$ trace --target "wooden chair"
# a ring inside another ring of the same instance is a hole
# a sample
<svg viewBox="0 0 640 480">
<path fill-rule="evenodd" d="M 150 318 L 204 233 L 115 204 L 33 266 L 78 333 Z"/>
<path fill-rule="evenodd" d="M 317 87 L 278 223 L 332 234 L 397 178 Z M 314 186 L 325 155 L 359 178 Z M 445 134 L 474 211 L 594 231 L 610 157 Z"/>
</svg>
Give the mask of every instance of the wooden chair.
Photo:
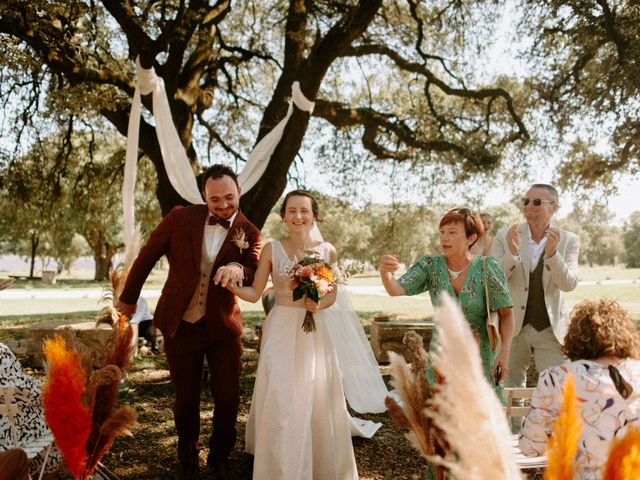
<svg viewBox="0 0 640 480">
<path fill-rule="evenodd" d="M 530 403 L 534 388 L 510 388 L 506 387 L 503 393 L 507 403 L 505 407 L 505 414 L 509 420 L 515 417 L 525 417 L 531 408 Z M 516 463 L 521 470 L 537 470 L 546 468 L 546 456 L 529 457 L 524 455 L 520 450 L 518 443 L 518 434 L 511 435 L 511 443 Z"/>
<path fill-rule="evenodd" d="M 19 411 L 19 406 L 15 399 L 21 395 L 27 398 L 29 393 L 20 388 L 12 386 L 0 386 L 0 415 L 6 417 L 9 427 L 11 447 L 23 449 L 30 461 L 44 451 L 46 451 L 38 480 L 41 480 L 45 472 L 50 451 L 53 445 L 53 438 L 52 433 L 48 432 L 35 439 L 26 442 L 22 442 L 18 440 L 16 424 L 16 417 Z"/>
<path fill-rule="evenodd" d="M 525 417 L 528 413 L 530 409 L 530 403 L 534 388 L 513 388 L 505 387 L 503 393 L 507 403 L 505 407 L 505 412 L 508 418 L 517 417 Z"/>
</svg>

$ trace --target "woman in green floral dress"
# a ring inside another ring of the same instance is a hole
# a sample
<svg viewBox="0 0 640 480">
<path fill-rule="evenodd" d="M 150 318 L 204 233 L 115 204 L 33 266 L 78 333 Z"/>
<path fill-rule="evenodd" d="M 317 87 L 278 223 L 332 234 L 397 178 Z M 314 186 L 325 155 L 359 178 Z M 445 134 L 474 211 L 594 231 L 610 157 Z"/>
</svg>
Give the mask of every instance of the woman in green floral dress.
<svg viewBox="0 0 640 480">
<path fill-rule="evenodd" d="M 511 300 L 505 276 L 498 261 L 492 257 L 474 256 L 469 249 L 483 232 L 482 222 L 478 214 L 467 209 L 454 209 L 445 214 L 439 223 L 440 237 L 440 244 L 444 254 L 436 256 L 422 256 L 400 279 L 395 279 L 393 273 L 400 267 L 396 257 L 392 255 L 383 256 L 380 263 L 380 274 L 386 290 L 391 296 L 414 295 L 428 291 L 433 305 L 437 305 L 440 292 L 445 291 L 458 300 L 464 314 L 478 340 L 486 379 L 495 389 L 498 396 L 502 397 L 502 381 L 506 378 L 509 364 L 509 354 L 513 335 L 514 323 Z M 487 317 L 483 268 L 485 262 L 490 309 L 498 312 L 500 322 L 501 348 L 497 355 L 491 351 L 486 325 Z M 431 365 L 426 372 L 430 383 L 435 383 L 435 376 Z M 431 345 L 435 345 L 436 330 L 431 338 Z"/>
</svg>

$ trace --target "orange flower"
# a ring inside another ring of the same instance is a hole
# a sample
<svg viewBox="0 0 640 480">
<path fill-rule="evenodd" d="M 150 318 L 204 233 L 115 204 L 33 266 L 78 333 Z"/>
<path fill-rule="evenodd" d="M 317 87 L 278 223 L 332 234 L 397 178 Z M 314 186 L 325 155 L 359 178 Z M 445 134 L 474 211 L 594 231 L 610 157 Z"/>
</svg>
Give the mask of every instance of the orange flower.
<svg viewBox="0 0 640 480">
<path fill-rule="evenodd" d="M 575 391 L 575 382 L 573 376 L 569 374 L 563 388 L 563 396 L 559 414 L 554 424 L 551 436 L 548 443 L 547 460 L 547 468 L 544 473 L 544 480 L 572 480 L 574 476 L 574 461 L 582 431 L 582 426 L 580 416 L 580 410 Z"/>
<path fill-rule="evenodd" d="M 315 273 L 318 278 L 321 279 L 325 280 L 331 284 L 334 280 L 334 274 L 332 269 L 326 266 L 322 265 L 317 268 L 317 269 Z"/>
<path fill-rule="evenodd" d="M 640 429 L 630 428 L 627 432 L 625 436 L 615 439 L 612 443 L 607 462 L 603 471 L 603 480 L 630 480 L 640 478 Z"/>
<path fill-rule="evenodd" d="M 91 416 L 89 410 L 83 401 L 83 394 L 86 383 L 86 377 L 77 351 L 67 349 L 65 340 L 57 335 L 52 339 L 45 340 L 44 347 L 44 352 L 48 365 L 48 378 L 43 389 L 43 402 L 46 420 L 53 434 L 56 443 L 62 453 L 70 471 L 76 479 L 80 478 L 85 471 L 87 459 L 86 445 L 91 429 Z"/>
</svg>

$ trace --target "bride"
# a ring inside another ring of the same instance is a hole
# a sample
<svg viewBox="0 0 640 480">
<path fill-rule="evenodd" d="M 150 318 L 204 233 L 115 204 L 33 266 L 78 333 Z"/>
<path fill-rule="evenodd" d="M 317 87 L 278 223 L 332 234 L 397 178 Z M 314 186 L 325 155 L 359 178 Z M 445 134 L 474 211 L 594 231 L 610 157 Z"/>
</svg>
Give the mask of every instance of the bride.
<svg viewBox="0 0 640 480">
<path fill-rule="evenodd" d="M 262 252 L 252 287 L 231 287 L 233 293 L 252 303 L 259 299 L 271 273 L 275 294 L 275 304 L 265 321 L 260 355 L 246 435 L 246 450 L 254 456 L 253 479 L 288 479 L 293 480 L 318 479 L 352 480 L 358 477 L 351 437 L 351 421 L 347 410 L 336 353 L 326 324 L 330 319 L 329 309 L 336 300 L 336 289 L 321 297 L 318 303 L 305 298 L 293 301 L 287 270 L 311 251 L 315 252 L 330 265 L 337 265 L 337 252 L 331 243 L 314 240 L 310 234 L 319 213 L 318 203 L 310 193 L 297 189 L 286 194 L 280 214 L 290 234 L 283 242 L 274 241 L 266 245 Z M 302 328 L 306 310 L 313 313 L 317 330 L 307 334 Z"/>
</svg>

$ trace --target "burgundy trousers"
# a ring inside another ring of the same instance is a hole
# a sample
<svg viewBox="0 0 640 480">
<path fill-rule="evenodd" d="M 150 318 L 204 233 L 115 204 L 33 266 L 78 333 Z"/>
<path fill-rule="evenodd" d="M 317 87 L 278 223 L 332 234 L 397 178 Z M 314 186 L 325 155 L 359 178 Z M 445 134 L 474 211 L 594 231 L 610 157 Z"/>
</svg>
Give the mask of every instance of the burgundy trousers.
<svg viewBox="0 0 640 480">
<path fill-rule="evenodd" d="M 206 356 L 211 374 L 211 393 L 215 404 L 212 431 L 209 442 L 209 460 L 215 462 L 227 459 L 236 444 L 236 421 L 239 405 L 239 384 L 242 348 L 239 338 L 223 341 L 212 341 L 207 334 L 205 320 L 193 324 L 182 320 L 174 338 L 164 338 L 165 352 L 175 393 L 175 399 L 173 408 L 175 425 L 178 435 L 178 459 L 184 465 L 198 465 L 200 422 L 200 399 L 203 376 L 203 361 Z"/>
</svg>

